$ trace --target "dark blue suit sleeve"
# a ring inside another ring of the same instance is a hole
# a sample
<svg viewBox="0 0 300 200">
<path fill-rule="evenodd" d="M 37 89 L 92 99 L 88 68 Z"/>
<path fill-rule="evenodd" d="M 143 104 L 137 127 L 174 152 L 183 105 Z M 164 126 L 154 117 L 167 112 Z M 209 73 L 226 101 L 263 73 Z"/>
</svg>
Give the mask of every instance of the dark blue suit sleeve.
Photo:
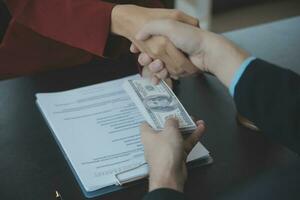
<svg viewBox="0 0 300 200">
<path fill-rule="evenodd" d="M 236 86 L 234 98 L 238 112 L 245 117 L 256 124 L 266 136 L 286 146 L 300 155 L 300 76 L 292 71 L 278 67 L 259 59 L 257 59 L 250 64 L 245 71 Z"/>
</svg>

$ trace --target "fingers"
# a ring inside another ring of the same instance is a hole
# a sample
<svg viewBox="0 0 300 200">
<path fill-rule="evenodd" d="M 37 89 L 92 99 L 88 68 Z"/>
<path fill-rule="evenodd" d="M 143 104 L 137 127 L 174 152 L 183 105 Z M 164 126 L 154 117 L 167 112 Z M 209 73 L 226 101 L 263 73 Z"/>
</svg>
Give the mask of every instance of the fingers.
<svg viewBox="0 0 300 200">
<path fill-rule="evenodd" d="M 139 63 L 145 66 L 148 64 L 151 71 L 160 79 L 165 78 L 170 74 L 172 76 L 179 77 L 188 74 L 193 74 L 199 71 L 199 70 L 189 59 L 181 50 L 176 47 L 176 44 L 173 44 L 169 37 L 173 34 L 172 27 L 182 24 L 178 21 L 177 23 L 169 20 L 162 20 L 160 21 L 153 21 L 145 25 L 142 29 L 138 34 L 137 38 L 147 38 L 148 31 L 149 29 L 149 34 L 157 34 L 166 33 L 165 36 L 155 36 L 143 42 L 147 48 L 146 54 L 141 54 L 139 58 Z M 151 58 L 157 58 L 154 62 L 150 63 Z M 162 70 L 163 66 L 167 68 L 167 72 Z"/>
<path fill-rule="evenodd" d="M 154 73 L 158 73 L 164 69 L 164 65 L 162 61 L 159 59 L 154 60 L 152 63 L 147 64 L 149 65 L 149 69 Z"/>
<path fill-rule="evenodd" d="M 186 14 L 186 13 L 183 12 L 178 10 L 174 10 L 173 13 L 173 17 L 176 21 L 180 21 L 180 22 L 188 24 L 194 26 L 199 27 L 199 20 L 196 18 Z"/>
<path fill-rule="evenodd" d="M 187 156 L 198 142 L 203 134 L 205 130 L 205 125 L 204 121 L 201 120 L 196 122 L 197 126 L 196 130 L 186 139 L 184 145 L 185 151 L 187 154 Z"/>
<path fill-rule="evenodd" d="M 159 83 L 161 79 L 160 79 L 156 76 L 154 75 L 151 80 L 151 82 L 155 85 L 159 84 Z"/>
<path fill-rule="evenodd" d="M 145 65 L 142 72 L 142 76 L 146 78 L 149 78 L 154 85 L 156 85 L 161 81 L 159 80 L 164 80 L 168 78 L 169 74 L 167 70 L 167 69 L 164 68 L 164 64 L 159 60 L 158 59 L 148 65 Z M 140 64 L 142 63 L 139 60 Z"/>
<path fill-rule="evenodd" d="M 145 66 L 146 66 L 152 63 L 153 60 L 152 59 L 149 55 L 145 53 L 141 53 L 138 58 L 138 61 L 140 65 Z"/>
<path fill-rule="evenodd" d="M 144 41 L 145 46 L 147 46 L 147 54 L 152 58 L 159 59 L 154 61 L 151 65 L 151 70 L 155 73 L 162 70 L 163 66 L 165 66 L 170 74 L 174 75 L 178 75 L 179 74 L 183 71 L 178 65 L 180 62 L 175 61 L 174 57 L 181 53 L 166 37 L 160 36 L 155 36 L 146 41 Z M 171 51 L 167 52 L 168 48 L 169 50 L 170 48 L 174 48 L 173 49 L 172 53 Z M 179 59 L 183 59 L 181 56 Z M 188 58 L 183 58 L 186 59 Z"/>
<path fill-rule="evenodd" d="M 186 57 L 186 56 L 171 43 L 169 43 L 166 50 L 168 55 L 172 58 L 173 58 L 173 62 L 174 64 L 172 67 L 175 72 L 176 72 L 175 74 L 173 73 L 170 75 L 179 76 L 183 76 L 183 75 L 186 71 L 188 74 L 192 74 L 200 70 Z"/>
<path fill-rule="evenodd" d="M 140 129 L 141 137 L 143 144 L 144 142 L 144 140 L 145 142 L 150 133 L 154 133 L 155 132 L 151 126 L 146 122 L 145 122 L 141 124 Z"/>
<path fill-rule="evenodd" d="M 168 74 L 169 74 L 167 70 L 165 69 L 164 69 L 159 72 L 154 74 L 154 75 L 151 80 L 154 85 L 160 84 L 158 83 L 162 80 L 164 80 L 168 78 Z"/>
<path fill-rule="evenodd" d="M 136 36 L 136 41 L 144 41 L 152 36 L 156 36 L 158 35 L 167 37 L 174 45 L 182 51 L 189 55 L 193 55 L 199 52 L 203 47 L 203 42 L 206 37 L 207 39 L 207 32 L 202 30 L 199 28 L 177 21 L 165 19 L 166 20 L 160 20 L 152 21 L 144 25 L 139 31 Z"/>
<path fill-rule="evenodd" d="M 172 128 L 173 129 L 179 129 L 179 123 L 178 119 L 174 118 L 170 118 L 166 120 L 164 127 L 166 129 Z"/>
<path fill-rule="evenodd" d="M 171 78 L 175 80 L 179 80 L 179 76 L 174 75 L 170 75 Z"/>
<path fill-rule="evenodd" d="M 130 52 L 135 53 L 139 53 L 140 51 L 136 45 L 132 43 L 130 47 Z"/>
<path fill-rule="evenodd" d="M 176 58 L 176 60 L 172 57 L 176 55 L 177 54 L 170 54 L 169 52 L 165 52 L 161 57 L 160 59 L 163 60 L 163 61 L 165 65 L 164 65 L 170 75 L 175 76 L 181 76 L 182 73 L 184 73 L 184 71 L 185 70 L 181 69 L 180 64 Z"/>
<path fill-rule="evenodd" d="M 154 75 L 156 75 L 156 77 L 157 77 L 161 80 L 165 80 L 168 76 L 169 73 L 168 73 L 167 69 L 164 69 L 162 70 Z"/>
</svg>

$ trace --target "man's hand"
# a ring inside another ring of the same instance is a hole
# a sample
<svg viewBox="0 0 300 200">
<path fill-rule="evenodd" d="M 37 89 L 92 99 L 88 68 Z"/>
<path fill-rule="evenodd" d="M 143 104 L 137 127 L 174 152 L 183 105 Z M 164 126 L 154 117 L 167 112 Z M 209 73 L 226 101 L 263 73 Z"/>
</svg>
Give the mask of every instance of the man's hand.
<svg viewBox="0 0 300 200">
<path fill-rule="evenodd" d="M 156 20 L 145 25 L 139 32 L 136 37 L 137 40 L 146 41 L 150 38 L 158 35 L 168 37 L 178 49 L 186 53 L 193 64 L 203 71 L 213 73 L 227 86 L 229 86 L 236 71 L 242 63 L 249 55 L 247 52 L 233 44 L 232 42 L 222 36 L 182 23 L 172 20 Z M 160 70 L 164 70 L 165 69 L 160 67 Z M 160 71 L 154 71 L 159 74 Z M 147 63 L 150 67 L 152 64 Z M 140 56 L 145 57 L 145 54 Z"/>
<path fill-rule="evenodd" d="M 155 84 L 157 84 L 161 81 L 159 80 L 164 80 L 166 84 L 171 88 L 169 89 L 173 89 L 173 82 L 171 78 L 158 78 L 156 74 L 152 71 L 148 68 L 150 67 L 143 67 L 142 72 L 142 77 L 151 81 Z M 168 73 L 167 71 L 166 73 Z"/>
<path fill-rule="evenodd" d="M 134 53 L 142 52 L 152 60 L 155 60 L 154 65 L 160 64 L 168 70 L 155 74 L 153 78 L 153 82 L 158 83 L 158 80 L 163 79 L 169 76 L 168 72 L 175 76 L 183 75 L 187 73 L 194 73 L 198 70 L 182 52 L 176 48 L 168 38 L 161 36 L 155 36 L 146 41 L 135 40 L 135 36 L 145 24 L 152 20 L 163 19 L 171 19 L 194 26 L 198 26 L 199 23 L 197 19 L 177 10 L 171 9 L 146 8 L 133 5 L 116 5 L 112 12 L 112 18 L 111 29 L 112 33 L 123 36 L 130 40 L 133 44 L 130 50 Z M 143 59 L 140 59 L 141 63 L 143 63 Z M 143 64 L 141 65 L 145 66 L 147 65 Z"/>
<path fill-rule="evenodd" d="M 204 131 L 205 126 L 203 121 L 197 121 L 197 128 L 194 133 L 189 136 L 186 140 L 183 139 L 181 134 L 178 128 L 179 127 L 177 119 L 170 119 L 166 122 L 164 131 L 159 132 L 155 131 L 146 123 L 142 124 L 141 129 L 141 136 L 145 151 L 145 157 L 150 169 L 149 178 L 149 191 L 151 191 L 160 188 L 168 188 L 183 192 L 184 184 L 186 180 L 187 176 L 186 161 L 187 156 L 199 140 Z"/>
<path fill-rule="evenodd" d="M 139 62 L 142 66 L 160 70 L 159 73 L 154 73 L 158 79 L 162 79 L 166 78 L 169 74 L 173 76 L 183 76 L 187 74 L 191 74 L 195 73 L 199 71 L 197 67 L 193 65 L 191 61 L 179 50 L 175 47 L 173 43 L 167 38 L 162 36 L 154 36 L 145 41 L 146 48 L 138 44 L 141 42 L 135 42 L 140 47 L 131 46 L 131 52 L 136 53 L 143 52 L 139 58 Z M 155 61 L 148 66 L 149 60 L 150 62 Z M 161 70 L 163 68 L 166 70 Z"/>
<path fill-rule="evenodd" d="M 117 5 L 112 9 L 111 20 L 111 32 L 117 35 L 123 36 L 132 41 L 136 40 L 135 39 L 135 35 L 139 32 L 143 25 L 153 20 L 166 19 L 174 20 L 194 26 L 198 26 L 199 20 L 182 12 L 174 9 L 153 8 L 149 8 L 133 5 Z"/>
</svg>

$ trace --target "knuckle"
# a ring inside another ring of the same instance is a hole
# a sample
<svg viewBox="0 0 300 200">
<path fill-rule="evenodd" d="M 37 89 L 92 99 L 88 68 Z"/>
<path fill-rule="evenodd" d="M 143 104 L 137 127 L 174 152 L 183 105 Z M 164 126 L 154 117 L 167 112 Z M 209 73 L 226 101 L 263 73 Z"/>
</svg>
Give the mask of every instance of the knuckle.
<svg viewBox="0 0 300 200">
<path fill-rule="evenodd" d="M 171 66 L 167 65 L 167 69 L 169 73 L 173 76 L 177 76 L 178 75 L 175 69 L 173 68 L 175 67 L 169 67 Z"/>
<path fill-rule="evenodd" d="M 168 44 L 168 39 L 165 37 L 159 37 L 158 45 L 160 48 L 164 48 L 165 49 Z"/>
<path fill-rule="evenodd" d="M 162 53 L 163 55 L 165 51 L 164 48 L 160 47 L 162 46 L 158 46 L 152 49 L 152 54 L 156 57 L 158 57 L 162 55 Z"/>
<path fill-rule="evenodd" d="M 175 71 L 179 74 L 181 74 L 185 73 L 186 69 L 187 71 L 187 67 L 189 63 L 190 62 L 186 62 L 188 61 L 184 59 L 182 60 L 180 60 L 177 65 L 175 69 L 177 70 Z"/>
<path fill-rule="evenodd" d="M 153 38 L 152 43 L 150 46 L 150 52 L 153 54 L 150 56 L 155 56 L 157 59 L 159 55 L 164 55 L 166 52 L 166 50 L 170 42 L 166 37 L 160 36 L 155 36 L 157 37 Z"/>
<path fill-rule="evenodd" d="M 182 68 L 183 67 L 180 67 L 176 66 L 178 67 L 173 67 L 174 73 L 177 75 L 179 75 L 185 72 L 184 71 Z"/>
<path fill-rule="evenodd" d="M 177 70 L 183 70 L 187 63 L 186 64 L 186 60 L 182 59 L 183 60 L 178 61 L 177 66 L 176 65 Z"/>
</svg>

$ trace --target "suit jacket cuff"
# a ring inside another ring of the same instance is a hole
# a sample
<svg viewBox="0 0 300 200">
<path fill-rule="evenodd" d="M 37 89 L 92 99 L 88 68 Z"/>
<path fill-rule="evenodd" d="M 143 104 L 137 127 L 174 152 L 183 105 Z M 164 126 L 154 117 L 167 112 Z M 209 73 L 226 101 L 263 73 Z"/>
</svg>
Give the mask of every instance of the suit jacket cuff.
<svg viewBox="0 0 300 200">
<path fill-rule="evenodd" d="M 162 189 L 158 189 L 150 192 L 145 196 L 143 200 L 184 200 L 184 194 L 180 192 L 171 189 L 163 188 Z"/>
</svg>

